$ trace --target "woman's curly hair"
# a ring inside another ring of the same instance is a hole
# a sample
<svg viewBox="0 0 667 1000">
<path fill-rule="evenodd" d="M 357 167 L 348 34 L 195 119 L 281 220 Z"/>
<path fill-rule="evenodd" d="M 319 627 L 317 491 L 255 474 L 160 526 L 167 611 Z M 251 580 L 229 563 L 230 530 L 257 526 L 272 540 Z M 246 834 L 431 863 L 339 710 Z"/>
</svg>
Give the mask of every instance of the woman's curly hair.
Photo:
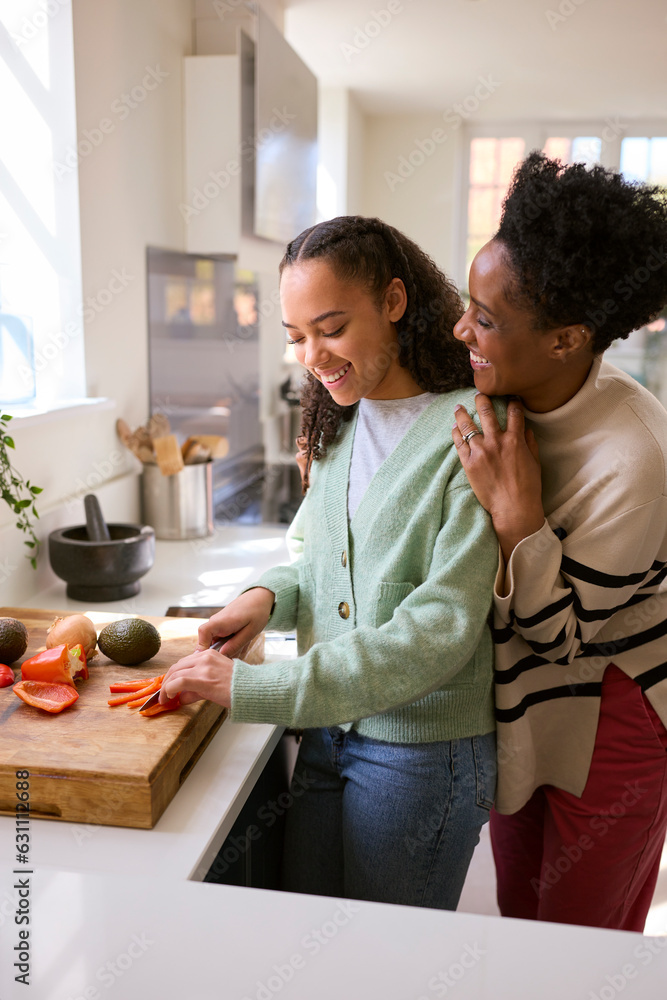
<svg viewBox="0 0 667 1000">
<path fill-rule="evenodd" d="M 667 302 L 667 199 L 659 187 L 626 181 L 621 175 L 597 165 L 590 169 L 581 164 L 566 166 L 534 150 L 518 167 L 503 206 L 499 229 L 494 238 L 502 245 L 510 274 L 506 297 L 532 311 L 541 330 L 580 323 L 591 329 L 593 353 L 600 354 L 616 339 L 628 337 L 629 333 L 654 319 Z"/>
<path fill-rule="evenodd" d="M 340 216 L 308 228 L 289 244 L 280 265 L 280 275 L 287 268 L 308 260 L 323 259 L 339 280 L 362 284 L 376 299 L 379 307 L 391 279 L 401 278 L 407 293 L 406 312 L 396 324 L 398 339 L 398 363 L 409 371 L 415 381 L 424 391 L 443 393 L 473 384 L 473 373 L 469 361 L 469 352 L 453 335 L 453 328 L 463 313 L 464 308 L 456 287 L 439 269 L 430 257 L 405 235 L 379 219 L 356 216 Z M 304 493 L 308 489 L 310 463 L 323 457 L 342 423 L 351 419 L 355 411 L 355 406 L 343 407 L 337 404 L 322 383 L 309 372 L 306 376 L 302 396 L 301 448 L 305 455 Z"/>
</svg>

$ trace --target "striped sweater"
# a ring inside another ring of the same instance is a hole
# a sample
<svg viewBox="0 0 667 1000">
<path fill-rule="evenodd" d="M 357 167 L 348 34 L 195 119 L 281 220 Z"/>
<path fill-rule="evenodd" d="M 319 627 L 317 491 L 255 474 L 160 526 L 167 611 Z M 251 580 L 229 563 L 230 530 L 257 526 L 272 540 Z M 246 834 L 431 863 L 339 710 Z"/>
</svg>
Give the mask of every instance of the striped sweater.
<svg viewBox="0 0 667 1000">
<path fill-rule="evenodd" d="M 541 529 L 519 543 L 505 568 L 502 559 L 494 595 L 495 669 L 499 759 L 498 812 L 512 813 L 521 808 L 539 785 L 549 784 L 581 796 L 590 768 L 599 714 L 602 675 L 611 662 L 637 681 L 662 720 L 667 725 L 667 413 L 655 397 L 626 374 L 597 357 L 582 389 L 565 405 L 548 413 L 526 413 L 539 445 L 545 522 Z"/>
</svg>

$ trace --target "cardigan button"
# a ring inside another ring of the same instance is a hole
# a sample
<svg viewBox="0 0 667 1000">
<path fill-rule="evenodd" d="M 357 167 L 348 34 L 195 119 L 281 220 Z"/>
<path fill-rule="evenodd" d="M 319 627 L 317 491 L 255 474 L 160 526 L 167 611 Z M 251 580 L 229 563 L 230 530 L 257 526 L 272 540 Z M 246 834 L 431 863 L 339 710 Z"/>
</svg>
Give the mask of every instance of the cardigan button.
<svg viewBox="0 0 667 1000">
<path fill-rule="evenodd" d="M 349 617 L 350 612 L 349 605 L 345 602 L 341 602 L 338 607 L 338 612 L 341 618 L 346 619 Z"/>
<path fill-rule="evenodd" d="M 341 563 L 344 568 L 347 566 L 347 555 L 345 550 L 344 549 L 341 555 Z"/>
</svg>

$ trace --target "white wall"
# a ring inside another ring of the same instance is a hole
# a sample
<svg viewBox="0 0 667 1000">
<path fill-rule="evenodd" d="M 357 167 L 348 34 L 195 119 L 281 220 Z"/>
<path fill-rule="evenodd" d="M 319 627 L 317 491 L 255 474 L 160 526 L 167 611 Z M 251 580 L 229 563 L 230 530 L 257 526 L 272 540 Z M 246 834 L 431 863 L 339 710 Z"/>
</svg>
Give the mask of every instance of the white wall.
<svg viewBox="0 0 667 1000">
<path fill-rule="evenodd" d="M 366 150 L 366 118 L 353 94 L 350 93 L 348 101 L 348 119 L 347 194 L 347 203 L 346 210 L 348 214 L 364 214 L 363 194 L 364 190 L 364 173 Z"/>
<path fill-rule="evenodd" d="M 381 218 L 415 240 L 445 272 L 461 284 L 464 275 L 457 274 L 456 261 L 457 234 L 460 221 L 460 190 L 459 165 L 462 146 L 461 131 L 455 130 L 447 131 L 441 114 L 368 116 L 365 120 L 365 145 L 363 191 L 363 214 Z"/>
<path fill-rule="evenodd" d="M 115 397 L 120 412 L 131 425 L 145 420 L 148 410 L 148 377 L 145 245 L 178 249 L 184 248 L 183 222 L 178 208 L 182 198 L 182 57 L 191 52 L 191 0 L 73 0 L 78 132 L 95 126 L 105 117 L 112 120 L 115 129 L 79 166 L 84 301 L 106 287 L 115 271 L 121 273 L 126 284 L 86 328 L 86 359 L 89 395 Z"/>
<path fill-rule="evenodd" d="M 318 218 L 326 219 L 345 214 L 363 214 L 364 133 L 365 119 L 353 95 L 346 88 L 319 86 L 318 91 L 318 153 L 320 174 L 318 178 Z"/>
<path fill-rule="evenodd" d="M 183 224 L 178 208 L 182 194 L 181 60 L 191 52 L 192 9 L 190 0 L 72 0 L 78 135 L 98 129 L 102 140 L 79 162 L 83 298 L 106 301 L 111 288 L 112 300 L 97 312 L 92 308 L 84 328 L 88 394 L 116 399 L 116 407 L 54 418 L 49 424 L 15 424 L 16 464 L 24 476 L 45 489 L 38 501 L 40 537 L 53 528 L 83 521 L 81 494 L 92 487 L 98 492 L 107 520 L 139 520 L 136 461 L 119 446 L 115 431 L 116 416 L 123 416 L 132 426 L 145 421 L 148 414 L 148 378 L 145 255 L 146 244 L 177 249 L 183 248 Z M 0 504 L 0 604 L 19 605 L 27 595 L 50 584 L 53 578 L 44 552 L 36 575 L 30 568 L 8 507 Z M 106 134 L 100 130 L 100 120 L 112 123 Z"/>
</svg>

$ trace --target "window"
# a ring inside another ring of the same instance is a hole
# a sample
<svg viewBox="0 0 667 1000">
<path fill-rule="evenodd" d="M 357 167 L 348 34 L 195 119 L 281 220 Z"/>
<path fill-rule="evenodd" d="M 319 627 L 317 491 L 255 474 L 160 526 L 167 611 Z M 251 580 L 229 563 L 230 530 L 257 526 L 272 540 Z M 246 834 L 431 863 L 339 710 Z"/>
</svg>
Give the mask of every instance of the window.
<svg viewBox="0 0 667 1000">
<path fill-rule="evenodd" d="M 628 180 L 642 181 L 667 187 L 667 137 L 626 137 L 621 142 L 620 170 Z"/>
<path fill-rule="evenodd" d="M 591 136 L 577 136 L 572 138 L 562 137 L 548 137 L 543 147 L 545 154 L 551 158 L 559 159 L 563 164 L 569 164 L 577 162 L 592 165 L 600 161 L 602 141 L 599 137 Z"/>
<path fill-rule="evenodd" d="M 77 149 L 71 4 L 37 5 L 29 0 L 0 0 L 0 245 L 0 404 L 13 407 L 31 405 L 42 408 L 85 396 L 78 193 Z"/>
<path fill-rule="evenodd" d="M 667 406 L 667 309 L 662 315 L 643 328 L 630 334 L 627 340 L 617 340 L 608 353 L 613 363 L 629 373 L 653 392 L 663 404 Z M 620 170 L 628 180 L 644 182 L 667 187 L 667 136 L 631 136 L 622 138 L 620 154 Z"/>
<path fill-rule="evenodd" d="M 493 126 L 480 126 L 468 132 L 467 162 L 463 170 L 467 181 L 463 205 L 459 265 L 464 287 L 473 257 L 497 230 L 503 201 L 515 167 L 530 150 L 537 148 L 567 164 L 578 162 L 591 166 L 597 163 L 621 172 L 629 179 L 667 187 L 667 129 L 664 124 L 648 128 L 638 123 L 623 123 L 616 119 L 606 119 L 600 122 L 589 122 L 573 125 L 536 123 L 510 126 L 503 130 Z M 631 332 L 628 338 L 616 341 L 606 354 L 610 361 L 645 385 L 667 406 L 667 315 L 663 314 L 647 327 Z"/>
<path fill-rule="evenodd" d="M 603 142 L 598 135 L 548 135 L 543 128 L 537 137 L 534 129 L 524 129 L 522 134 L 513 134 L 506 136 L 474 136 L 470 139 L 468 168 L 467 203 L 467 213 L 465 237 L 465 273 L 467 277 L 472 260 L 478 251 L 496 232 L 500 220 L 502 204 L 514 170 L 530 149 L 542 147 L 548 156 L 559 159 L 564 163 L 580 162 L 590 165 L 600 161 Z"/>
<path fill-rule="evenodd" d="M 481 137 L 472 139 L 470 147 L 469 183 L 467 234 L 466 274 L 475 255 L 496 231 L 500 218 L 501 206 L 515 166 L 524 157 L 525 143 L 523 138 L 511 137 L 507 138 Z"/>
</svg>

